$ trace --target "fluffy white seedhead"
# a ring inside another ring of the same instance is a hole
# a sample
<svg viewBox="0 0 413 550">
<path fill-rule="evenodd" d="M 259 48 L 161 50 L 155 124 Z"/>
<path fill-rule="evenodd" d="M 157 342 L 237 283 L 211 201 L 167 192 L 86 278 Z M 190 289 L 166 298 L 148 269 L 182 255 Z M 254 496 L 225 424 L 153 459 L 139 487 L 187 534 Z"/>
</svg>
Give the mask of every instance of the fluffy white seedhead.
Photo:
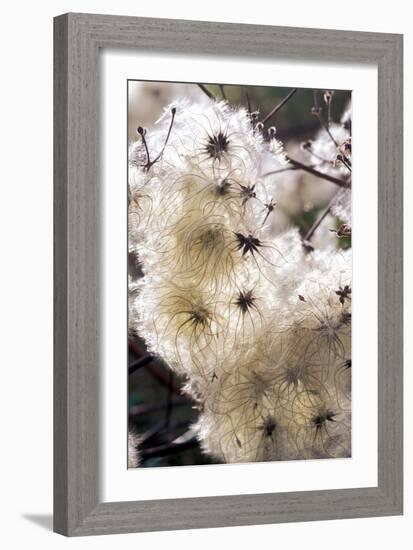
<svg viewBox="0 0 413 550">
<path fill-rule="evenodd" d="M 344 125 L 334 123 L 329 126 L 328 132 L 325 128 L 320 130 L 313 142 L 309 146 L 307 150 L 308 154 L 312 157 L 312 163 L 318 166 L 321 171 L 328 173 L 332 175 L 339 173 L 348 176 L 348 170 L 340 159 L 342 152 L 351 136 L 349 131 Z M 347 150 L 346 158 L 349 153 Z"/>
<path fill-rule="evenodd" d="M 203 411 L 197 425 L 204 449 L 220 460 L 227 462 L 250 462 L 260 460 L 280 460 L 308 458 L 350 456 L 350 372 L 347 359 L 343 358 L 341 349 L 332 351 L 329 340 L 318 335 L 318 327 L 307 328 L 299 325 L 293 326 L 278 319 L 271 330 L 267 328 L 257 339 L 257 345 L 253 349 L 243 350 L 227 364 L 227 371 L 204 398 Z M 345 351 L 350 352 L 349 345 Z"/>
<path fill-rule="evenodd" d="M 244 108 L 231 108 L 227 103 L 210 101 L 206 104 L 183 102 L 170 105 L 152 131 L 141 128 L 129 151 L 129 245 L 131 253 L 138 256 L 143 276 L 133 288 L 129 314 L 131 328 L 144 339 L 149 350 L 187 379 L 186 390 L 193 398 L 201 412 L 196 429 L 204 451 L 227 462 L 339 456 L 348 456 L 350 452 L 350 393 L 351 255 L 329 251 L 308 253 L 297 230 L 275 231 L 279 185 L 265 176 L 266 171 L 288 168 L 281 143 L 275 139 L 275 131 L 266 138 Z"/>
</svg>

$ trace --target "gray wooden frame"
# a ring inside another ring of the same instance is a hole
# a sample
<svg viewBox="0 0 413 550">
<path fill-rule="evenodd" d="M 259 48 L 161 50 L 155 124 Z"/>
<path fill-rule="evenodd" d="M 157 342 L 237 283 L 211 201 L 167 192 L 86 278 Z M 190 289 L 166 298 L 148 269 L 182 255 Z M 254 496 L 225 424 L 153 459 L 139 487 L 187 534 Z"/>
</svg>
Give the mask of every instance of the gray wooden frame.
<svg viewBox="0 0 413 550">
<path fill-rule="evenodd" d="M 242 525 L 402 514 L 403 501 L 402 394 L 402 35 L 232 24 L 67 13 L 54 19 L 54 99 L 55 121 L 54 170 L 55 314 L 54 368 L 54 530 L 68 536 Z M 378 487 L 146 501 L 102 503 L 99 499 L 99 407 L 100 289 L 99 285 L 100 231 L 99 208 L 99 50 L 104 47 L 219 55 L 246 56 L 260 58 L 283 57 L 291 59 L 345 61 L 378 65 L 378 177 L 378 212 L 379 226 L 378 257 L 379 339 L 378 388 Z"/>
</svg>

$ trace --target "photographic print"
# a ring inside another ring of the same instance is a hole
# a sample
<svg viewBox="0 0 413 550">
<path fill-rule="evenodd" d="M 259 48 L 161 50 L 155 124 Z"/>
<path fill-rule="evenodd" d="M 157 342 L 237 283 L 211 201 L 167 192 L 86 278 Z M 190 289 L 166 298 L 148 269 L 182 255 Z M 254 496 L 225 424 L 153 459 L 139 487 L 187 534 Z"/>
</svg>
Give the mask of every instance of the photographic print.
<svg viewBox="0 0 413 550">
<path fill-rule="evenodd" d="M 351 457 L 351 304 L 352 300 L 351 203 L 352 196 L 351 91 L 193 83 L 153 82 L 128 80 L 128 90 L 128 468 L 133 468 L 292 460 L 335 459 Z"/>
</svg>

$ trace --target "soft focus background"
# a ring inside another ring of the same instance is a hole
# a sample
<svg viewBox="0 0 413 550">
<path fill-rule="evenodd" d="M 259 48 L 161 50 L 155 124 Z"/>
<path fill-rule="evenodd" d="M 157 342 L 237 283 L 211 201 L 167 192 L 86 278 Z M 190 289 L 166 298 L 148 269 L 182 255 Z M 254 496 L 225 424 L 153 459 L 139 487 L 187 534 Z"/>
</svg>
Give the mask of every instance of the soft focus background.
<svg viewBox="0 0 413 550">
<path fill-rule="evenodd" d="M 199 449 L 199 445 L 191 426 L 197 419 L 197 412 L 191 400 L 180 389 L 184 382 L 160 360 L 149 355 L 142 339 L 130 333 L 129 340 L 129 375 L 128 379 L 129 427 L 139 443 L 139 461 L 141 467 L 175 466 L 212 463 L 211 459 Z M 136 130 L 139 125 L 147 128 L 149 132 L 168 105 L 176 100 L 205 101 L 206 92 L 218 98 L 228 100 L 230 104 L 243 106 L 251 112 L 259 112 L 258 120 L 262 120 L 291 92 L 291 88 L 223 85 L 204 85 L 206 91 L 196 84 L 136 81 L 130 80 L 128 84 L 128 138 L 130 142 L 141 140 Z M 338 188 L 335 184 L 301 170 L 292 170 L 279 175 L 280 182 L 275 200 L 277 204 L 274 214 L 273 230 L 277 233 L 296 225 L 303 237 L 326 208 Z M 311 164 L 312 156 L 302 150 L 301 144 L 325 134 L 319 119 L 311 113 L 315 103 L 322 108 L 322 118 L 326 117 L 327 108 L 324 102 L 324 90 L 298 89 L 277 113 L 265 123 L 264 133 L 272 126 L 276 126 L 276 136 L 284 145 L 284 150 L 289 156 L 306 164 Z M 315 247 L 350 247 L 351 238 L 339 238 L 330 230 L 339 228 L 343 221 L 330 214 L 325 218 L 312 237 L 311 244 Z M 331 104 L 331 124 L 340 122 L 350 103 L 351 91 L 334 90 Z M 137 259 L 129 255 L 129 275 L 133 280 L 141 276 Z M 129 439 L 129 453 L 135 444 Z"/>
</svg>

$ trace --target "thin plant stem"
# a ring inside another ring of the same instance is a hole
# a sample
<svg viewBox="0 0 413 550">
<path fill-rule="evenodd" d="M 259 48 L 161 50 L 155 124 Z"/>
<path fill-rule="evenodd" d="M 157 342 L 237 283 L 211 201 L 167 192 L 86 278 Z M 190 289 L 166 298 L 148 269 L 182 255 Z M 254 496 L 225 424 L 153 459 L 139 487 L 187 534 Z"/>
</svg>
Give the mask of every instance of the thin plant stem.
<svg viewBox="0 0 413 550">
<path fill-rule="evenodd" d="M 289 171 L 299 170 L 301 168 L 294 166 L 289 166 L 284 168 L 283 168 L 268 172 L 264 173 L 261 177 L 265 177 Z"/>
<path fill-rule="evenodd" d="M 175 443 L 162 445 L 150 449 L 142 450 L 141 455 L 143 461 L 150 459 L 148 458 L 160 457 L 181 452 L 185 450 L 191 449 L 198 446 L 196 438 L 190 440 L 182 443 L 173 444 Z"/>
<path fill-rule="evenodd" d="M 349 189 L 351 188 L 351 183 L 318 171 L 312 167 L 305 165 L 298 161 L 291 158 L 292 157 L 286 157 L 294 166 L 307 172 L 313 175 L 331 182 L 337 185 L 342 188 Z"/>
<path fill-rule="evenodd" d="M 128 374 L 130 375 L 132 374 L 141 368 L 147 365 L 153 360 L 153 356 L 151 354 L 147 354 L 147 355 L 140 358 L 132 362 L 128 367 Z"/>
<path fill-rule="evenodd" d="M 251 101 L 247 90 L 245 90 L 246 101 L 247 101 L 248 112 L 251 113 L 252 111 Z"/>
<path fill-rule="evenodd" d="M 226 94 L 225 93 L 224 86 L 223 84 L 219 84 L 220 91 L 223 99 L 226 100 L 227 100 Z"/>
<path fill-rule="evenodd" d="M 278 112 L 293 96 L 297 91 L 297 88 L 293 88 L 289 93 L 279 104 L 266 115 L 262 121 L 263 125 L 264 124 Z"/>
<path fill-rule="evenodd" d="M 131 407 L 129 411 L 129 416 L 134 417 L 143 415 L 164 410 L 164 404 L 156 403 L 157 404 L 145 405 L 136 405 Z M 188 400 L 184 399 L 172 399 L 172 407 L 188 407 L 192 405 Z"/>
<path fill-rule="evenodd" d="M 197 83 L 198 87 L 207 95 L 209 99 L 215 100 L 216 99 L 214 95 L 206 88 L 206 86 L 200 83 Z"/>
<path fill-rule="evenodd" d="M 171 386 L 174 393 L 178 395 L 182 395 L 181 389 L 179 385 L 174 379 L 171 385 L 170 382 L 168 375 L 163 368 L 159 365 L 154 361 L 147 363 L 148 370 L 153 377 L 162 384 L 167 387 Z M 130 350 L 134 352 L 139 358 L 146 353 L 141 348 L 134 340 L 129 340 L 128 344 Z"/>
<path fill-rule="evenodd" d="M 331 200 L 326 208 L 317 219 L 310 228 L 305 235 L 303 239 L 305 241 L 310 241 L 313 236 L 315 232 L 320 225 L 323 221 L 329 214 L 334 203 L 335 203 L 337 194 L 336 196 L 335 194 L 334 196 Z"/>
<path fill-rule="evenodd" d="M 329 129 L 331 122 L 331 113 L 332 101 L 332 97 L 328 103 L 327 108 L 327 126 Z"/>
<path fill-rule="evenodd" d="M 329 128 L 329 123 L 326 124 L 323 120 L 320 114 L 319 102 L 318 101 L 317 91 L 315 90 L 313 91 L 314 103 L 314 107 L 317 119 L 318 119 L 320 124 L 322 128 L 324 128 L 330 138 L 334 144 L 337 149 L 338 145 L 331 132 Z"/>
</svg>

